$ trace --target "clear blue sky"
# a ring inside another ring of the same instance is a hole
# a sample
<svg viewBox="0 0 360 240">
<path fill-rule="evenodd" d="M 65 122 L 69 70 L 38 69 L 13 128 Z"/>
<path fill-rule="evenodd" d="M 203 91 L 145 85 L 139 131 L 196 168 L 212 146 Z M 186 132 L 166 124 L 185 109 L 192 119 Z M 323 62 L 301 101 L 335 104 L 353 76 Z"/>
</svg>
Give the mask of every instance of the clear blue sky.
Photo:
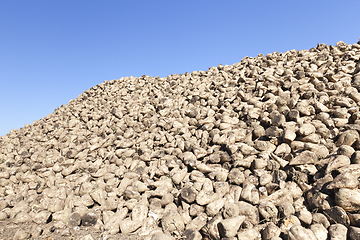
<svg viewBox="0 0 360 240">
<path fill-rule="evenodd" d="M 53 112 L 56 107 L 66 104 L 86 90 L 106 80 L 118 79 L 122 77 L 147 75 L 165 77 L 169 75 L 208 69 L 221 63 L 230 65 L 240 61 L 245 56 L 255 57 L 260 53 L 283 52 L 293 49 L 310 49 L 320 43 L 335 45 L 337 41 L 341 40 L 350 44 L 357 42 L 360 36 L 360 1 L 288 1 L 265 0 L 242 1 L 238 0 L 210 1 L 194 0 L 190 1 L 156 0 L 137 1 L 89 0 L 22 0 L 0 0 L 0 136 L 7 134 L 12 129 L 18 129 Z"/>
</svg>

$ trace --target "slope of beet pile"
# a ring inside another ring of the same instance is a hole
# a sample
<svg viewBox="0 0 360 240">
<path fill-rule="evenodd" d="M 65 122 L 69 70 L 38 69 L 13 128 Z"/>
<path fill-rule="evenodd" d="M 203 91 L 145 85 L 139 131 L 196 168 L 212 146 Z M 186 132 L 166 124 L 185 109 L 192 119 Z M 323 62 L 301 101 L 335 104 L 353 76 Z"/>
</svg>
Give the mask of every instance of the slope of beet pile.
<svg viewBox="0 0 360 240">
<path fill-rule="evenodd" d="M 323 44 L 309 50 L 293 50 L 282 53 L 273 53 L 252 58 L 247 57 L 234 65 L 213 67 L 208 70 L 169 76 L 165 78 L 143 76 L 138 78 L 130 77 L 104 82 L 88 90 L 42 119 L 0 138 L 0 236 L 16 239 L 67 239 L 72 238 L 84 240 L 101 239 L 228 239 L 255 240 L 306 239 L 315 240 L 338 239 L 360 239 L 360 191 L 359 187 L 360 167 L 360 62 L 360 43 L 349 45 L 341 41 L 334 46 Z"/>
</svg>

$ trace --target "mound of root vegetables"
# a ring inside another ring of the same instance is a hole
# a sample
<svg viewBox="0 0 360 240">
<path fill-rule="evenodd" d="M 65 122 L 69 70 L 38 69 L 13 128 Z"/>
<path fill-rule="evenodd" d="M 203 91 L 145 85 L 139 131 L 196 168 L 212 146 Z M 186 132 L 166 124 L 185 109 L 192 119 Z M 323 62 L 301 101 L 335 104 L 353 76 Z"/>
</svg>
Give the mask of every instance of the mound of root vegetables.
<svg viewBox="0 0 360 240">
<path fill-rule="evenodd" d="M 340 41 L 334 46 L 323 44 L 309 50 L 277 52 L 252 58 L 246 57 L 236 64 L 209 68 L 208 70 L 169 76 L 165 78 L 144 76 L 138 78 L 128 77 L 104 82 L 88 90 L 42 119 L 0 138 L 0 236 L 4 239 L 77 239 L 83 240 L 108 239 L 185 239 L 192 240 L 209 239 L 254 240 L 307 239 L 311 240 L 360 239 L 360 141 L 359 137 L 360 127 L 360 42 L 350 45 Z"/>
</svg>

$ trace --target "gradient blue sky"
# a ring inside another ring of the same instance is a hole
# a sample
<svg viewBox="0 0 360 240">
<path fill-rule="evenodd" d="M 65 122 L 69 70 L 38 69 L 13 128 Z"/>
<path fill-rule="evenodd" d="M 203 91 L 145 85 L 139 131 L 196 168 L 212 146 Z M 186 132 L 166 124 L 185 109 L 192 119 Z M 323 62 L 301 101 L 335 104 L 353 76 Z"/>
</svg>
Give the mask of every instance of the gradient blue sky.
<svg viewBox="0 0 360 240">
<path fill-rule="evenodd" d="M 208 69 L 221 63 L 230 65 L 240 61 L 245 56 L 255 57 L 260 53 L 283 52 L 293 49 L 310 49 L 320 43 L 334 45 L 339 39 L 350 44 L 357 42 L 360 36 L 360 1 L 278 1 L 274 0 L 250 1 L 196 1 L 176 1 L 172 0 L 160 1 L 64 0 L 25 0 L 0 0 L 0 136 L 7 134 L 10 130 L 20 128 L 50 114 L 56 107 L 66 104 L 86 90 L 106 80 L 118 79 L 125 76 L 135 76 L 148 75 L 164 77 L 168 75 Z"/>
</svg>

